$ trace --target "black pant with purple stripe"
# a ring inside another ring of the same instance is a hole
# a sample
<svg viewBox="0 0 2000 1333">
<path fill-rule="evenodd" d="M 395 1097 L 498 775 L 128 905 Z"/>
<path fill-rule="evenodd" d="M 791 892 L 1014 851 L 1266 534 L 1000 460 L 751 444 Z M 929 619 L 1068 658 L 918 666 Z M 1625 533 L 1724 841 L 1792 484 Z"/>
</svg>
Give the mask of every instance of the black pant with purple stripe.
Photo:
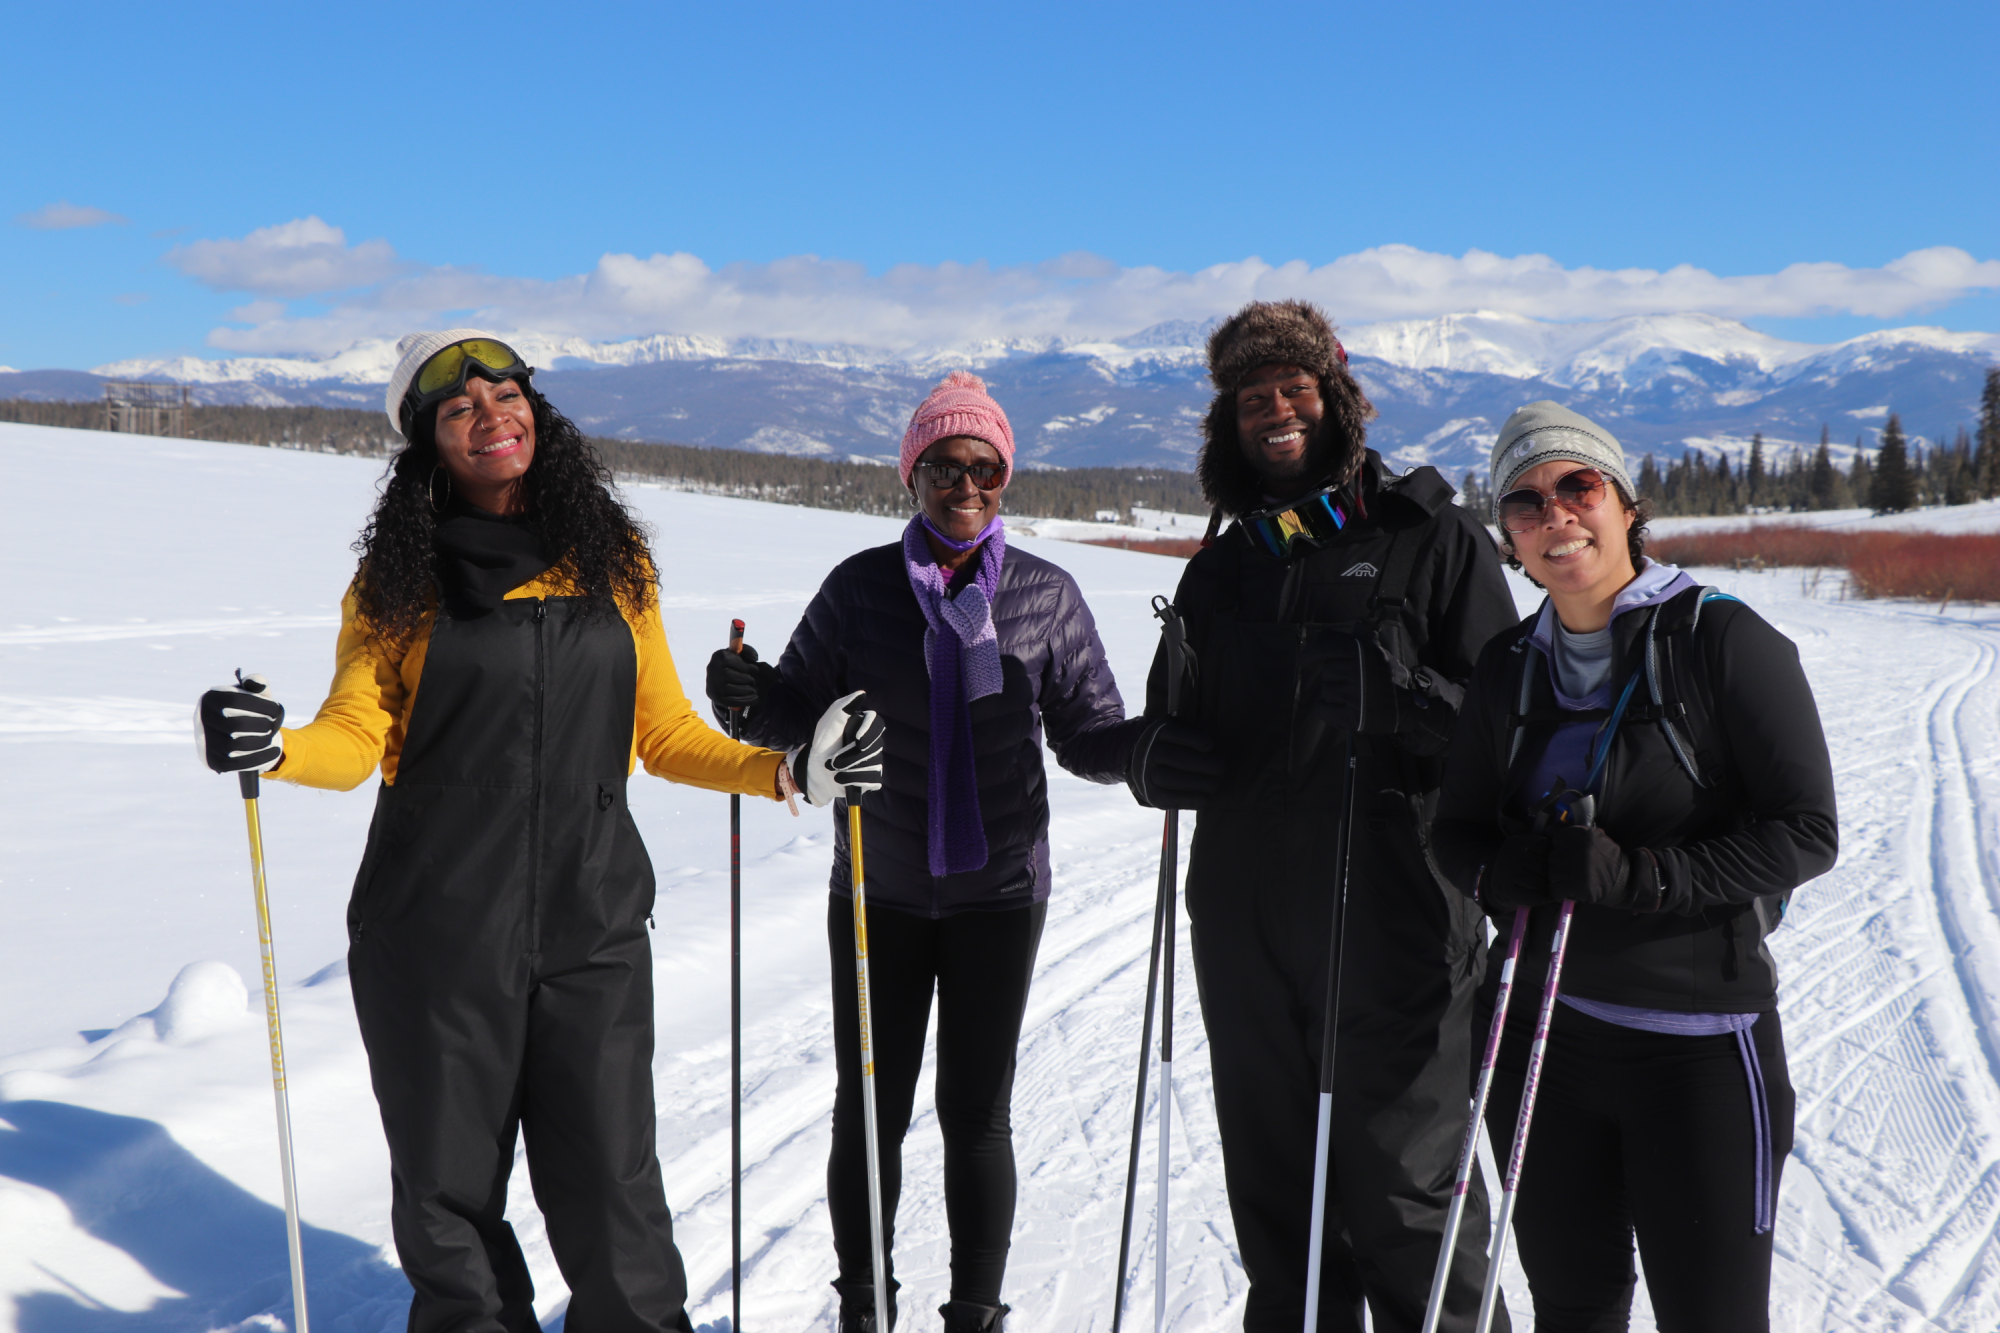
<svg viewBox="0 0 2000 1333">
<path fill-rule="evenodd" d="M 1757 1226 L 1772 1213 L 1781 1166 L 1791 1147 L 1795 1106 L 1778 1014 L 1764 1013 L 1747 1033 L 1749 1053 L 1736 1035 L 1668 1035 L 1618 1026 L 1557 1004 L 1520 1184 L 1513 1229 L 1532 1293 L 1537 1333 L 1598 1333 L 1627 1330 L 1636 1279 L 1633 1257 L 1634 1234 L 1661 1333 L 1766 1333 L 1773 1236 Z M 1517 994 L 1497 1065 L 1486 1125 L 1503 1165 L 1517 1116 L 1533 1024 L 1534 994 Z M 1762 1113 L 1751 1076 L 1761 1075 Z"/>
</svg>

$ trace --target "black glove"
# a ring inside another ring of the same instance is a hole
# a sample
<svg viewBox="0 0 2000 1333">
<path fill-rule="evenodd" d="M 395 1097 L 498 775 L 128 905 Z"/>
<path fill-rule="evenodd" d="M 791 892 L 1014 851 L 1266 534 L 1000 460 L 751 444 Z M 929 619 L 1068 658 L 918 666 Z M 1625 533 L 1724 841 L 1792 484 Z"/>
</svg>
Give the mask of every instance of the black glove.
<svg viewBox="0 0 2000 1333">
<path fill-rule="evenodd" d="M 267 684 L 259 675 L 242 676 L 239 671 L 237 685 L 210 690 L 201 695 L 196 715 L 204 762 L 216 773 L 267 772 L 279 763 L 284 753 L 279 729 L 286 713 L 282 705 L 269 697 Z"/>
<path fill-rule="evenodd" d="M 1626 850 L 1599 827 L 1560 824 L 1550 831 L 1549 885 L 1553 895 L 1583 903 L 1641 912 L 1657 910 L 1661 896 L 1657 873 L 1644 849 Z"/>
<path fill-rule="evenodd" d="M 759 704 L 779 675 L 774 666 L 760 662 L 755 649 L 745 642 L 738 653 L 726 648 L 716 650 L 708 661 L 705 683 L 707 697 L 721 715 L 731 708 L 751 709 Z"/>
<path fill-rule="evenodd" d="M 1551 844 L 1547 836 L 1528 834 L 1508 837 L 1483 869 L 1478 888 L 1480 906 L 1488 915 L 1497 918 L 1510 917 L 1517 908 L 1538 906 L 1553 901 L 1550 888 Z"/>
<path fill-rule="evenodd" d="M 868 708 L 864 691 L 856 691 L 832 703 L 817 722 L 812 742 L 798 752 L 793 761 L 793 779 L 811 804 L 823 807 L 848 790 L 863 792 L 879 790 L 883 781 L 884 724 L 877 713 Z"/>
<path fill-rule="evenodd" d="M 1164 809 L 1198 809 L 1220 788 L 1225 766 L 1220 756 L 1213 754 L 1213 742 L 1206 732 L 1186 723 L 1169 718 L 1151 723 L 1142 731 L 1128 763 L 1128 785 L 1141 805 Z"/>
</svg>

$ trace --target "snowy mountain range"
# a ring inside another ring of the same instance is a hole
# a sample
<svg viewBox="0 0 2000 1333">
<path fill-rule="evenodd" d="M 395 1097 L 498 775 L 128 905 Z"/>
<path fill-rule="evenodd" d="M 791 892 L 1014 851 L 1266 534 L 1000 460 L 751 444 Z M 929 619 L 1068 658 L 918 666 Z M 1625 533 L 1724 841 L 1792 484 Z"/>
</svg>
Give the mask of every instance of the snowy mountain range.
<svg viewBox="0 0 2000 1333">
<path fill-rule="evenodd" d="M 1693 314 L 1554 324 L 1495 311 L 1354 326 L 1343 333 L 1355 367 L 1381 414 L 1370 440 L 1401 466 L 1432 462 L 1452 475 L 1483 466 L 1498 425 L 1521 403 L 1552 397 L 1604 422 L 1633 452 L 1675 457 L 1692 446 L 1742 457 L 1756 431 L 1776 450 L 1815 445 L 1824 424 L 1844 451 L 1857 439 L 1867 448 L 1892 410 L 1914 436 L 1930 440 L 1973 421 L 1986 368 L 2000 359 L 2000 335 L 1916 327 L 1876 332 L 1830 346 L 1784 341 L 1723 318 Z M 556 403 L 593 433 L 810 455 L 891 456 L 909 410 L 944 370 L 970 366 L 986 377 L 1013 419 L 1025 458 L 1043 465 L 1191 465 L 1208 396 L 1203 343 L 1213 322 L 1176 321 L 1108 339 L 1022 338 L 904 349 L 668 334 L 618 342 L 512 334 Z M 126 360 L 83 371 L 0 371 L 0 397 L 95 398 L 104 378 L 187 382 L 201 401 L 376 407 L 395 360 L 393 343 L 376 339 L 323 359 L 257 357 Z"/>
</svg>

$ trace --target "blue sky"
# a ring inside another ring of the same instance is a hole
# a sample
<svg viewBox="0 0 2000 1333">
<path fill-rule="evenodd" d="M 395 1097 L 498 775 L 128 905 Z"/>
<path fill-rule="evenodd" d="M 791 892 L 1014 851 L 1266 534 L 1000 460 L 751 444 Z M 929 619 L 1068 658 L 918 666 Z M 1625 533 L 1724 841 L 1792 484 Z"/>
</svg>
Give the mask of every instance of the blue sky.
<svg viewBox="0 0 2000 1333">
<path fill-rule="evenodd" d="M 0 365 L 82 367 L 133 355 L 330 352 L 350 341 L 463 318 L 605 339 L 668 332 L 788 336 L 886 345 L 967 334 L 1124 333 L 1160 317 L 1205 318 L 1249 295 L 1301 290 L 1349 322 L 1485 306 L 1571 320 L 1656 309 L 1708 309 L 1813 342 L 1906 323 L 2000 329 L 2000 166 L 1989 64 L 2000 43 L 2000 4 L 1327 5 L 1261 13 L 1212 5 L 617 5 L 583 1 L 482 20 L 478 6 L 40 6 L 10 15 L 6 167 L 0 174 Z"/>
</svg>

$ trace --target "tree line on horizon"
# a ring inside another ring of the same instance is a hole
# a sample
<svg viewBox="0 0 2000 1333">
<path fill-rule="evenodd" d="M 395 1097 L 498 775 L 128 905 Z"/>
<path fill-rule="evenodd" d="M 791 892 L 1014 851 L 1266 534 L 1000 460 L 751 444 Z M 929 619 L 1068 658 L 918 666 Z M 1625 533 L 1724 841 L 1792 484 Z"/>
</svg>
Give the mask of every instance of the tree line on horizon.
<svg viewBox="0 0 2000 1333">
<path fill-rule="evenodd" d="M 1640 499 L 1650 501 L 1654 515 L 1697 516 L 1867 508 L 1879 514 L 2000 498 L 2000 366 L 1987 371 L 1976 432 L 1960 426 L 1949 444 L 1942 433 L 1930 447 L 1910 443 L 1898 414 L 1891 412 L 1880 433 L 1878 448 L 1872 458 L 1858 436 L 1849 465 L 1840 468 L 1832 459 L 1830 429 L 1823 424 L 1819 445 L 1811 453 L 1794 447 L 1774 461 L 1767 453 L 1761 432 L 1754 432 L 1748 459 L 1733 470 L 1725 454 L 1691 449 L 1663 468 L 1650 452 L 1643 457 L 1636 480 Z M 1490 509 L 1491 496 L 1482 479 L 1468 472 L 1460 486 L 1469 503 Z"/>
<path fill-rule="evenodd" d="M 910 513 L 910 500 L 893 465 L 589 436 L 607 466 L 622 479 L 651 482 L 678 489 L 821 508 L 892 516 Z M 1184 513 L 1206 512 L 1194 474 L 1161 468 L 1017 469 L 1008 487 L 1008 507 L 1019 514 L 1041 518 L 1130 521 L 1134 507 Z M 404 443 L 380 411 L 351 408 L 196 404 L 187 408 L 187 438 L 328 453 L 386 458 Z M 103 403 L 0 399 L 0 421 L 83 429 L 103 429 Z"/>
<path fill-rule="evenodd" d="M 1976 430 L 1959 427 L 1950 443 L 1911 444 L 1896 413 L 1890 413 L 1872 458 L 1859 439 L 1847 466 L 1835 465 L 1827 426 L 1815 451 L 1792 448 L 1775 460 L 1757 431 L 1747 461 L 1733 469 L 1726 455 L 1691 449 L 1664 467 L 1648 452 L 1638 468 L 1638 491 L 1659 516 L 1729 515 L 1756 512 L 1798 512 L 1865 507 L 1883 513 L 2000 498 L 2000 366 L 1986 374 Z M 620 477 L 698 492 L 881 515 L 906 514 L 910 504 L 894 468 L 882 464 L 669 443 L 590 437 L 608 465 Z M 1009 507 L 1019 514 L 1045 518 L 1129 521 L 1134 507 L 1200 515 L 1208 510 L 1193 473 L 1160 468 L 1017 469 L 1009 486 Z M 189 438 L 385 458 L 403 443 L 379 412 L 355 408 L 199 404 L 186 409 Z M 88 429 L 103 428 L 102 403 L 0 400 L 0 421 Z M 1483 515 L 1491 506 L 1484 477 L 1468 471 L 1460 483 L 1461 503 Z"/>
</svg>

